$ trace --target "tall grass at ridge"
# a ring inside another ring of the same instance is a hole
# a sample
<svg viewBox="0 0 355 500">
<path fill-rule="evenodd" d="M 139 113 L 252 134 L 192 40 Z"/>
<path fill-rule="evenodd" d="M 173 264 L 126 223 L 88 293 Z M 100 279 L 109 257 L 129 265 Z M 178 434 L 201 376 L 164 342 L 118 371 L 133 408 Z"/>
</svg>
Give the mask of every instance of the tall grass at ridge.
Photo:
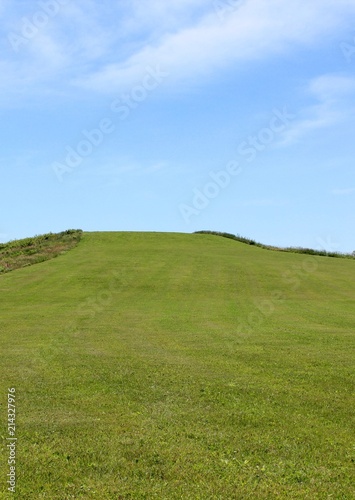
<svg viewBox="0 0 355 500">
<path fill-rule="evenodd" d="M 83 232 L 79 230 L 70 229 L 59 233 L 50 233 L 22 239 L 18 240 L 14 240 L 7 243 L 0 244 L 0 274 L 48 260 L 66 252 L 76 246 L 80 240 Z"/>
<path fill-rule="evenodd" d="M 318 250 L 309 248 L 297 247 L 287 247 L 285 248 L 268 245 L 263 244 L 252 239 L 251 238 L 243 237 L 239 235 L 235 235 L 230 233 L 214 231 L 207 230 L 195 231 L 194 234 L 206 234 L 219 236 L 235 240 L 249 245 L 253 245 L 264 249 L 283 252 L 287 252 L 303 254 L 319 256 L 331 257 L 338 258 L 355 258 L 355 251 L 351 254 L 338 252 L 334 252 L 323 250 Z"/>
</svg>

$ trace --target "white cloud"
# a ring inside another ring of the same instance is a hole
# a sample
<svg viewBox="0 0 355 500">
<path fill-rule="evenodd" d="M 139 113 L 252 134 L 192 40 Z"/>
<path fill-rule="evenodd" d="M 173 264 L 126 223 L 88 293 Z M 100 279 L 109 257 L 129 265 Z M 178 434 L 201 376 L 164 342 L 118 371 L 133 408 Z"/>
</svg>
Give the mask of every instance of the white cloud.
<svg viewBox="0 0 355 500">
<path fill-rule="evenodd" d="M 355 9 L 355 3 L 351 0 L 317 0 L 307 3 L 302 0 L 247 0 L 227 15 L 222 23 L 215 10 L 214 2 L 202 0 L 172 0 L 166 3 L 159 0 L 137 0 L 123 2 L 79 0 L 64 4 L 57 13 L 16 55 L 9 47 L 3 58 L 10 67 L 10 71 L 6 78 L 9 88 L 23 90 L 23 83 L 25 77 L 28 93 L 39 85 L 60 84 L 69 91 L 71 86 L 109 93 L 126 90 L 139 82 L 145 73 L 146 67 L 160 65 L 162 69 L 170 73 L 169 83 L 174 87 L 192 84 L 197 80 L 213 78 L 232 65 L 241 65 L 291 51 L 298 47 L 312 47 L 336 32 L 343 31 Z M 10 17 L 5 19 L 3 25 L 3 39 L 7 38 L 9 23 L 20 31 L 22 13 L 17 12 L 18 20 L 14 22 L 15 10 L 12 6 Z M 28 15 L 29 19 L 41 7 L 37 4 Z M 0 1 L 0 9 L 9 3 Z"/>
<path fill-rule="evenodd" d="M 287 203 L 284 201 L 280 201 L 272 199 L 253 199 L 255 200 L 250 200 L 238 203 L 239 206 L 248 207 L 278 207 L 285 206 Z"/>
<path fill-rule="evenodd" d="M 146 167 L 143 171 L 143 173 L 148 174 L 154 174 L 161 171 L 167 167 L 167 163 L 162 161 L 161 162 L 155 163 L 150 166 Z"/>
<path fill-rule="evenodd" d="M 353 94 L 355 91 L 355 78 L 342 75 L 333 74 L 323 75 L 315 79 L 310 83 L 309 87 L 309 91 L 315 95 L 319 100 L 325 101 L 338 100 L 340 96 L 345 96 L 349 94 Z"/>
<path fill-rule="evenodd" d="M 336 5 L 332 0 L 318 0 L 306 5 L 302 0 L 267 0 L 250 0 L 233 13 L 222 23 L 214 11 L 205 15 L 192 26 L 181 26 L 179 31 L 162 35 L 160 39 L 144 46 L 122 62 L 111 62 L 75 82 L 80 85 L 92 89 L 111 92 L 122 86 L 135 85 L 137 77 L 145 66 L 158 63 L 171 73 L 171 81 L 192 80 L 196 77 L 205 77 L 230 65 L 267 57 L 284 52 L 300 45 L 308 46 L 342 26 L 350 12 L 355 12 L 355 6 L 353 2 L 339 0 Z"/>
<path fill-rule="evenodd" d="M 11 5 L 11 1 L 9 0 L 0 0 L 0 14 L 2 15 Z"/>
<path fill-rule="evenodd" d="M 130 16 L 137 30 L 149 28 L 157 32 L 175 30 L 182 26 L 193 22 L 211 9 L 211 5 L 205 0 L 169 0 L 169 2 L 163 2 L 160 0 L 132 0 L 130 3 Z"/>
<path fill-rule="evenodd" d="M 313 131 L 331 126 L 338 123 L 346 122 L 349 118 L 353 118 L 355 114 L 354 98 L 355 94 L 355 77 L 349 77 L 341 75 L 331 74 L 327 74 L 315 78 L 309 82 L 305 90 L 305 94 L 310 96 L 316 100 L 316 103 L 298 112 L 299 120 L 293 121 L 291 126 L 283 133 L 282 137 L 276 146 L 287 146 L 298 142 L 306 135 Z"/>
<path fill-rule="evenodd" d="M 339 196 L 343 196 L 350 195 L 355 193 L 355 188 L 345 188 L 343 189 L 334 189 L 332 192 L 333 195 Z"/>
</svg>

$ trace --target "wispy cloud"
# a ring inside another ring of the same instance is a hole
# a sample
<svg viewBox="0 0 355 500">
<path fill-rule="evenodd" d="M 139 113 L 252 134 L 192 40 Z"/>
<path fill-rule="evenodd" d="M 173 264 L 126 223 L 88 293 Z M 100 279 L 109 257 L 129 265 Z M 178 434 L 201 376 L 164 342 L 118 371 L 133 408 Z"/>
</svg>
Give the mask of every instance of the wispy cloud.
<svg viewBox="0 0 355 500">
<path fill-rule="evenodd" d="M 193 25 L 183 25 L 173 33 L 164 33 L 156 40 L 145 45 L 123 61 L 112 61 L 76 80 L 76 84 L 95 90 L 111 92 L 121 85 L 132 85 L 146 65 L 159 63 L 171 73 L 171 82 L 194 79 L 213 75 L 232 64 L 249 62 L 289 51 L 298 46 L 309 46 L 329 32 L 339 29 L 350 11 L 355 12 L 355 4 L 341 0 L 336 5 L 330 0 L 314 1 L 309 5 L 299 0 L 291 0 L 286 3 L 282 0 L 249 0 L 221 23 L 215 12 L 208 12 Z M 165 8 L 165 14 L 168 15 L 169 10 Z M 305 31 L 304 26 L 309 27 Z"/>
<path fill-rule="evenodd" d="M 284 201 L 272 199 L 251 199 L 253 200 L 242 201 L 238 203 L 239 206 L 248 207 L 281 207 L 286 205 L 287 203 Z"/>
<path fill-rule="evenodd" d="M 101 160 L 100 168 L 97 168 L 96 160 L 92 160 L 88 159 L 85 164 L 85 176 L 100 177 L 108 179 L 115 179 L 118 177 L 121 179 L 136 177 L 155 176 L 165 171 L 169 165 L 169 163 L 165 161 L 158 161 L 156 162 L 148 161 L 147 164 L 142 164 L 128 156 L 120 158 L 119 157 L 111 158 L 105 158 Z M 168 172 L 171 172 L 170 167 Z"/>
<path fill-rule="evenodd" d="M 161 162 L 155 163 L 150 166 L 149 166 L 143 170 L 144 173 L 149 174 L 153 174 L 157 173 L 161 171 L 167 167 L 167 163 L 162 161 Z"/>
<path fill-rule="evenodd" d="M 312 132 L 324 128 L 329 127 L 337 123 L 342 123 L 354 117 L 355 113 L 354 97 L 355 95 L 355 78 L 342 75 L 330 74 L 317 77 L 310 81 L 305 89 L 305 94 L 314 99 L 315 103 L 303 109 L 298 113 L 299 119 L 294 121 L 290 127 L 284 132 L 277 146 L 287 146 L 299 142 L 303 137 Z"/>
<path fill-rule="evenodd" d="M 214 3 L 201 0 L 172 0 L 166 3 L 159 0 L 135 0 L 131 2 L 114 3 L 108 0 L 98 3 L 91 0 L 79 0 L 63 4 L 60 10 L 16 56 L 8 45 L 0 60 L 9 66 L 6 79 L 11 89 L 22 89 L 25 76 L 27 93 L 41 85 L 46 86 L 50 80 L 61 85 L 69 92 L 72 86 L 91 90 L 110 93 L 120 91 L 137 83 L 149 65 L 159 65 L 171 74 L 169 80 L 171 85 L 218 77 L 222 70 L 236 64 L 244 64 L 286 53 L 298 47 L 308 47 L 323 40 L 325 35 L 342 31 L 348 22 L 350 15 L 355 13 L 355 3 L 350 0 L 314 0 L 308 4 L 301 0 L 247 0 L 237 9 L 224 17 L 223 23 L 215 12 Z M 23 14 L 30 18 L 40 7 L 40 2 L 33 11 L 25 4 L 26 12 L 21 13 L 10 3 L 2 1 L 0 5 L 4 10 L 3 37 L 7 37 L 10 28 L 20 33 Z"/>
<path fill-rule="evenodd" d="M 355 77 L 350 77 L 342 75 L 332 74 L 326 74 L 312 80 L 309 86 L 309 91 L 315 95 L 319 99 L 323 101 L 338 101 L 340 97 L 349 96 L 353 95 L 355 91 Z"/>
<path fill-rule="evenodd" d="M 9 0 L 0 0 L 0 14 L 3 14 L 7 8 L 9 4 Z"/>
<path fill-rule="evenodd" d="M 340 196 L 344 196 L 351 195 L 355 193 L 355 188 L 345 188 L 343 189 L 334 189 L 332 192 L 333 195 Z"/>
</svg>

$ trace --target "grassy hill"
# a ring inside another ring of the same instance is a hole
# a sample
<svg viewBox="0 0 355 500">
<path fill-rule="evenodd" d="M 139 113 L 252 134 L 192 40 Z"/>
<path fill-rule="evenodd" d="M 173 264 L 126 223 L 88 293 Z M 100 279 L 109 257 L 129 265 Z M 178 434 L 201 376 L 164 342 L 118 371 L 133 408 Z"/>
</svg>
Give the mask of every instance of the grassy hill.
<svg viewBox="0 0 355 500">
<path fill-rule="evenodd" d="M 355 496 L 354 482 L 355 448 L 354 430 L 355 260 L 269 251 L 224 238 L 201 234 L 117 233 L 84 233 L 78 246 L 58 258 L 0 276 L 0 357 L 2 450 L 0 498 L 14 498 L 6 492 L 7 456 L 7 388 L 16 389 L 16 499 L 69 499 L 271 499 L 275 498 L 322 499 L 328 498 L 351 499 Z"/>
<path fill-rule="evenodd" d="M 50 233 L 33 237 L 16 240 L 6 243 L 0 244 L 0 274 L 31 265 L 46 261 L 61 255 L 75 247 L 79 243 L 82 234 L 82 230 L 67 230 L 60 233 Z"/>
</svg>

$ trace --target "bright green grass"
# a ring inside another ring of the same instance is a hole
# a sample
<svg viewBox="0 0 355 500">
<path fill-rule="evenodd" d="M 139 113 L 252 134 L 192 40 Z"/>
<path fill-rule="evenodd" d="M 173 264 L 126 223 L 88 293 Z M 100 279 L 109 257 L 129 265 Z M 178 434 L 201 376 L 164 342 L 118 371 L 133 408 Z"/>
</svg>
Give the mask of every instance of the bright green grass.
<svg viewBox="0 0 355 500">
<path fill-rule="evenodd" d="M 17 415 L 17 499 L 25 499 L 227 499 L 354 499 L 355 439 L 354 427 L 355 261 L 273 252 L 215 236 L 147 233 L 84 233 L 81 244 L 60 258 L 0 276 L 1 318 L 0 359 L 2 460 L 0 498 L 13 498 L 6 494 L 7 452 L 5 447 L 7 387 L 16 387 Z"/>
</svg>

